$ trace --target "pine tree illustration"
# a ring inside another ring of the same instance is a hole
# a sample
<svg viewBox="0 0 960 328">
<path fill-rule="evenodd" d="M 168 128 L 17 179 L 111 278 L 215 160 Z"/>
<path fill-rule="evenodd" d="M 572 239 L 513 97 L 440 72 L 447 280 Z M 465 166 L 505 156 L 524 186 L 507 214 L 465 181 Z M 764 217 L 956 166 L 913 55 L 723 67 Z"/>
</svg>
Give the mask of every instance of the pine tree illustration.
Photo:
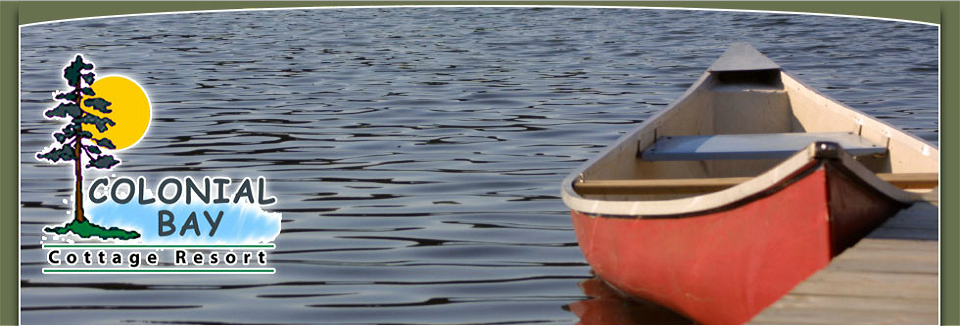
<svg viewBox="0 0 960 328">
<path fill-rule="evenodd" d="M 83 60 L 82 55 L 78 54 L 73 62 L 63 69 L 63 77 L 72 90 L 55 93 L 54 98 L 59 102 L 56 106 L 44 112 L 44 116 L 49 119 L 66 119 L 70 121 L 58 132 L 52 133 L 56 142 L 36 155 L 37 158 L 53 163 L 73 161 L 75 181 L 75 208 L 73 221 L 62 227 L 48 227 L 44 231 L 61 234 L 73 232 L 85 238 L 95 235 L 104 239 L 109 238 L 130 239 L 139 237 L 138 233 L 115 228 L 106 229 L 89 222 L 83 209 L 83 172 L 84 168 L 109 169 L 121 163 L 112 154 L 105 154 L 101 147 L 110 150 L 117 149 L 109 138 L 94 138 L 92 133 L 83 129 L 83 124 L 92 124 L 101 134 L 117 124 L 109 118 L 99 116 L 96 112 L 107 114 L 112 112 L 111 103 L 102 98 L 98 98 L 91 87 L 95 80 L 94 65 Z M 90 111 L 81 107 L 81 103 L 94 110 Z M 86 165 L 82 164 L 86 154 Z"/>
</svg>

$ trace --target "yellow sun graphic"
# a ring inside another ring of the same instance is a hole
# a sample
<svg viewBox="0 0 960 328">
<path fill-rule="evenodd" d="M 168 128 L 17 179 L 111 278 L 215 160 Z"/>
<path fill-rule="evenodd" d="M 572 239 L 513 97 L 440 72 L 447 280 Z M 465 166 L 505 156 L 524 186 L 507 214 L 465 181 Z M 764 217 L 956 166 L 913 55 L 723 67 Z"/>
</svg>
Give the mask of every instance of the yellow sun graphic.
<svg viewBox="0 0 960 328">
<path fill-rule="evenodd" d="M 111 140 L 118 150 L 129 147 L 137 143 L 147 131 L 149 125 L 151 114 L 150 102 L 144 90 L 135 82 L 124 77 L 116 76 L 109 76 L 96 80 L 91 86 L 96 96 L 87 96 L 86 98 L 96 97 L 102 98 L 112 104 L 107 108 L 112 110 L 112 113 L 105 114 L 83 105 L 83 109 L 98 116 L 109 118 L 117 124 L 102 133 L 92 124 L 83 124 L 84 130 L 92 133 L 94 138 L 107 138 Z"/>
</svg>

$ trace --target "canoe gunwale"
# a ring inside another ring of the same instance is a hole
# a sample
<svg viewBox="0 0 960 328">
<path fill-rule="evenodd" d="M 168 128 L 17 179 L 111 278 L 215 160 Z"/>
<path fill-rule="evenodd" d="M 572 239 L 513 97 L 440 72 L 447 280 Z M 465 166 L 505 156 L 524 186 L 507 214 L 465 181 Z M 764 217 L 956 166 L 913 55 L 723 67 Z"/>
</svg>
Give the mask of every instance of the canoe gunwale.
<svg viewBox="0 0 960 328">
<path fill-rule="evenodd" d="M 805 177 L 818 170 L 825 165 L 824 160 L 816 160 L 810 162 L 804 167 L 768 188 L 757 193 L 742 198 L 727 204 L 716 207 L 695 212 L 688 212 L 672 214 L 652 215 L 624 215 L 601 213 L 579 212 L 583 214 L 594 217 L 602 217 L 606 219 L 683 219 L 691 217 L 699 217 L 714 213 L 727 211 L 750 203 L 764 198 L 780 191 L 788 187 L 797 181 Z"/>
<path fill-rule="evenodd" d="M 796 181 L 819 169 L 828 163 L 852 176 L 872 189 L 895 201 L 906 203 L 914 202 L 920 198 L 920 194 L 906 191 L 883 180 L 833 143 L 816 142 L 811 144 L 770 170 L 741 184 L 719 191 L 686 198 L 658 201 L 611 201 L 584 199 L 578 196 L 575 199 L 566 193 L 568 189 L 573 192 L 573 181 L 564 184 L 563 200 L 573 210 L 590 216 L 621 219 L 678 219 L 725 211 L 741 206 L 768 196 L 788 187 Z M 653 211 L 658 207 L 685 205 L 687 210 L 671 212 L 665 211 L 657 213 Z M 612 205 L 629 205 L 635 212 L 627 213 L 620 213 L 611 210 Z M 649 205 L 643 209 L 650 209 L 646 213 L 637 211 L 639 204 Z M 595 208 L 603 208 L 603 210 L 588 210 L 582 205 L 588 205 Z M 825 145 L 833 145 L 829 148 L 821 148 Z M 571 203 L 581 205 L 575 208 Z"/>
</svg>

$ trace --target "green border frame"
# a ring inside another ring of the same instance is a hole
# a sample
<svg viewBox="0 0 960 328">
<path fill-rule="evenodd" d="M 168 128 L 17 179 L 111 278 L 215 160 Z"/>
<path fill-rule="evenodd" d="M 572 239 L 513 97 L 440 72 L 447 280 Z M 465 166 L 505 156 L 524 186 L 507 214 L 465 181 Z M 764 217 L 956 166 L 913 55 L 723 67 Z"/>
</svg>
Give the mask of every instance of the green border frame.
<svg viewBox="0 0 960 328">
<path fill-rule="evenodd" d="M 606 1 L 584 2 L 548 1 L 325 1 L 321 2 L 299 1 L 248 1 L 239 2 L 228 1 L 222 2 L 212 1 L 178 2 L 147 1 L 134 3 L 108 1 L 86 2 L 45 1 L 21 3 L 20 24 L 27 24 L 36 22 L 83 17 L 140 13 L 224 9 L 303 7 L 342 6 L 417 5 L 565 5 L 674 7 L 761 10 L 804 12 L 839 14 L 904 19 L 932 23 L 940 23 L 940 3 L 932 1 L 870 3 L 867 7 L 863 1 L 810 2 L 796 1 L 772 2 L 742 1 L 721 2 L 717 1 Z M 43 11 L 54 6 L 57 11 Z"/>
<path fill-rule="evenodd" d="M 958 122 L 960 118 L 960 68 L 960 2 L 950 2 L 941 4 L 941 95 L 940 122 L 941 176 L 940 191 L 941 227 L 941 268 L 940 272 L 941 288 L 941 325 L 960 325 L 960 232 L 960 226 L 957 201 L 958 191 L 958 167 L 960 167 L 960 155 L 957 148 L 960 137 Z"/>
<path fill-rule="evenodd" d="M 62 1 L 22 2 L 0 2 L 0 128 L 0 218 L 0 287 L 0 325 L 15 325 L 19 323 L 19 292 L 12 292 L 19 290 L 19 213 L 18 112 L 18 59 L 19 25 L 46 21 L 86 17 L 146 13 L 257 8 L 407 5 L 560 5 L 704 8 L 780 11 L 835 14 L 898 19 L 941 24 L 941 106 L 940 110 L 941 186 L 941 325 L 960 325 L 960 227 L 957 198 L 958 178 L 958 145 L 960 113 L 960 21 L 960 2 L 914 1 L 796 1 L 774 2 L 740 1 L 723 2 L 713 1 L 609 1 L 587 2 L 545 1 L 328 1 L 320 2 L 296 1 L 271 1 L 267 2 L 235 1 L 163 2 L 158 1 L 130 2 L 111 1 L 67 2 Z"/>
</svg>

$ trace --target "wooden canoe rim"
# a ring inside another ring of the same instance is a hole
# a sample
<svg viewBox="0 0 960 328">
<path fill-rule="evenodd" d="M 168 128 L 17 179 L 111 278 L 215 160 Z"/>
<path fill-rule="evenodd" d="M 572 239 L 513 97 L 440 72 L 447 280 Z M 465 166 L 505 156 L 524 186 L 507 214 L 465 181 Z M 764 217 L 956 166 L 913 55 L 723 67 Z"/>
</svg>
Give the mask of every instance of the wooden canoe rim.
<svg viewBox="0 0 960 328">
<path fill-rule="evenodd" d="M 858 176 L 855 171 L 845 167 L 854 159 L 835 144 L 827 142 L 819 142 L 808 146 L 813 152 L 811 160 L 805 165 L 768 188 L 728 204 L 713 208 L 700 211 L 661 215 L 615 215 L 600 213 L 582 212 L 590 216 L 620 219 L 680 219 L 707 215 L 712 213 L 728 211 L 774 194 L 788 187 L 792 184 L 818 170 L 828 170 L 827 179 L 829 184 L 838 184 L 831 180 L 839 178 L 846 182 L 843 189 L 848 190 L 852 188 L 845 185 L 854 185 L 862 192 L 869 193 L 872 197 L 882 199 L 884 203 L 897 203 L 903 206 L 896 206 L 897 210 L 909 203 L 897 200 L 897 199 L 878 191 L 868 182 Z M 829 195 L 828 201 L 835 203 L 840 202 L 839 195 Z M 837 242 L 844 245 L 841 250 L 853 244 Z M 732 181 L 746 178 L 728 178 Z M 930 183 L 928 180 L 921 183 Z M 882 180 L 878 176 L 877 180 Z M 798 153 L 798 155 L 807 155 Z"/>
</svg>

